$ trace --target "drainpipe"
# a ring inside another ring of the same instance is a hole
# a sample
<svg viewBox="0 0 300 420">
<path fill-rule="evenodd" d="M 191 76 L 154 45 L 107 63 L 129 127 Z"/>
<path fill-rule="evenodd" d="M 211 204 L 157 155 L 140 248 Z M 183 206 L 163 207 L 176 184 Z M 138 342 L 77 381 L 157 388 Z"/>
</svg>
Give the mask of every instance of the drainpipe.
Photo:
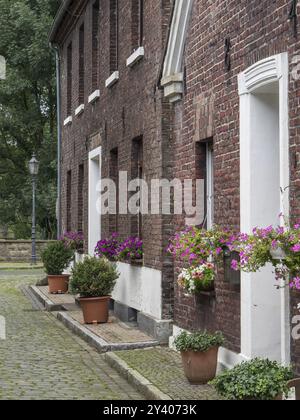
<svg viewBox="0 0 300 420">
<path fill-rule="evenodd" d="M 56 82 L 57 104 L 57 203 L 56 207 L 57 215 L 57 238 L 59 239 L 62 233 L 61 216 L 61 145 L 62 141 L 61 124 L 61 95 L 60 74 L 61 72 L 59 48 L 55 45 L 51 44 L 51 46 L 55 52 L 56 56 Z"/>
</svg>

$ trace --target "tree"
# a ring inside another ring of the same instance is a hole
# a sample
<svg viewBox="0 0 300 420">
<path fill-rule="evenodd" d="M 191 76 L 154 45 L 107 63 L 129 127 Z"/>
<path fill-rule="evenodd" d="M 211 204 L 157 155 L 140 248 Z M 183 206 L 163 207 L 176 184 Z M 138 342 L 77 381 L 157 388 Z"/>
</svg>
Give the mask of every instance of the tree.
<svg viewBox="0 0 300 420">
<path fill-rule="evenodd" d="M 56 165 L 56 100 L 55 77 L 55 56 L 48 43 L 48 35 L 58 4 L 58 0 L 0 0 L 0 56 L 5 57 L 7 66 L 6 79 L 0 82 L 0 226 L 10 226 L 18 238 L 24 238 L 30 236 L 31 210 L 31 187 L 27 164 L 34 151 L 41 163 L 38 181 L 37 208 L 37 219 L 38 231 L 41 236 L 48 239 L 55 237 Z"/>
</svg>

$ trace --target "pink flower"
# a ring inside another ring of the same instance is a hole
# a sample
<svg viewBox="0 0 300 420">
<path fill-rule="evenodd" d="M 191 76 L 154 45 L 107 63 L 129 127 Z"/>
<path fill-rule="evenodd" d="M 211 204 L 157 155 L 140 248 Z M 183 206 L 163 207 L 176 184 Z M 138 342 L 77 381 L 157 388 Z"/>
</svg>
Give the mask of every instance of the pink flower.
<svg viewBox="0 0 300 420">
<path fill-rule="evenodd" d="M 295 289 L 300 290 L 300 278 L 299 276 L 294 278 L 293 279 L 291 283 L 290 282 L 290 287 L 291 289 Z"/>
<path fill-rule="evenodd" d="M 295 253 L 300 252 L 300 244 L 297 244 L 295 245 L 290 249 Z"/>
<path fill-rule="evenodd" d="M 231 264 L 231 268 L 235 271 L 238 271 L 239 269 L 239 264 L 237 260 L 232 260 Z"/>
</svg>

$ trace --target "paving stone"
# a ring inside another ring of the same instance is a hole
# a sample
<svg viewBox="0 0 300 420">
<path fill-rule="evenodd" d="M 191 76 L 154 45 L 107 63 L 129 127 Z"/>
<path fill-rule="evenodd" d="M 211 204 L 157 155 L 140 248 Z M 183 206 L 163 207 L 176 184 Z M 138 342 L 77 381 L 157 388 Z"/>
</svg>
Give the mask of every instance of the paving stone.
<svg viewBox="0 0 300 420">
<path fill-rule="evenodd" d="M 135 370 L 161 391 L 175 400 L 216 400 L 220 399 L 213 388 L 209 386 L 200 386 L 190 385 L 184 374 L 180 354 L 168 348 L 162 347 L 157 347 L 149 349 L 125 351 L 118 352 L 117 356 L 123 360 L 129 367 Z"/>
<path fill-rule="evenodd" d="M 35 284 L 38 275 L 31 274 L 26 276 L 17 272 L 12 276 L 0 275 L 0 316 L 6 317 L 7 340 L 0 340 L 0 400 L 8 400 L 37 400 L 41 399 L 52 400 L 81 400 L 86 399 L 91 400 L 129 400 L 142 399 L 144 398 L 105 362 L 104 357 L 79 338 L 75 336 L 47 312 L 33 311 L 30 303 L 18 288 L 25 284 Z"/>
<path fill-rule="evenodd" d="M 32 289 L 33 292 L 37 295 L 36 290 L 40 299 L 41 295 L 43 301 L 47 302 L 46 307 L 50 308 L 51 306 L 55 309 L 59 307 L 67 310 L 70 317 L 81 325 L 86 329 L 94 334 L 109 345 L 118 345 L 122 346 L 124 344 L 126 350 L 126 344 L 138 344 L 149 343 L 148 347 L 158 345 L 158 343 L 154 338 L 138 329 L 137 322 L 121 322 L 111 311 L 108 324 L 92 325 L 85 325 L 81 309 L 75 303 L 75 297 L 69 294 L 59 295 L 53 295 L 49 293 L 48 288 L 39 286 Z"/>
<path fill-rule="evenodd" d="M 150 336 L 145 334 L 138 329 L 136 325 L 132 324 L 123 323 L 113 316 L 110 316 L 109 323 L 105 324 L 97 325 L 86 325 L 86 327 L 95 334 L 102 338 L 104 340 L 109 343 L 125 343 L 154 342 L 155 340 Z M 80 323 L 84 324 L 83 318 L 81 310 L 77 310 L 69 313 L 71 317 Z"/>
</svg>

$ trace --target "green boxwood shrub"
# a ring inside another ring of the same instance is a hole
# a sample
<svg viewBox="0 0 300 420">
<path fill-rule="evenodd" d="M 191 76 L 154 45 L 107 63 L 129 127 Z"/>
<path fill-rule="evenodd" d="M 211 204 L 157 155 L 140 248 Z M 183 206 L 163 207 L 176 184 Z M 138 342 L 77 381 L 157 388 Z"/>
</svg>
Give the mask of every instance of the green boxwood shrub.
<svg viewBox="0 0 300 420">
<path fill-rule="evenodd" d="M 283 367 L 276 362 L 257 358 L 249 362 L 244 362 L 231 370 L 226 371 L 221 374 L 214 380 L 211 383 L 216 389 L 219 394 L 226 399 L 231 400 L 274 400 L 279 396 L 288 394 L 287 382 L 293 378 L 293 374 L 291 368 Z"/>
<path fill-rule="evenodd" d="M 62 275 L 63 271 L 67 268 L 74 257 L 74 251 L 68 247 L 64 245 L 63 241 L 59 241 L 48 244 L 46 248 L 42 251 L 41 256 L 47 275 Z"/>
<path fill-rule="evenodd" d="M 224 336 L 219 332 L 214 333 L 216 334 L 211 334 L 205 331 L 201 332 L 190 334 L 183 332 L 176 338 L 174 343 L 177 351 L 186 351 L 205 352 L 214 347 L 218 347 L 224 345 Z"/>
<path fill-rule="evenodd" d="M 73 294 L 78 294 L 82 297 L 99 297 L 110 296 L 114 288 L 119 275 L 116 268 L 116 265 L 111 263 L 105 258 L 86 258 L 83 262 L 76 264 L 75 268 L 72 271 L 72 277 L 70 287 Z"/>
</svg>

